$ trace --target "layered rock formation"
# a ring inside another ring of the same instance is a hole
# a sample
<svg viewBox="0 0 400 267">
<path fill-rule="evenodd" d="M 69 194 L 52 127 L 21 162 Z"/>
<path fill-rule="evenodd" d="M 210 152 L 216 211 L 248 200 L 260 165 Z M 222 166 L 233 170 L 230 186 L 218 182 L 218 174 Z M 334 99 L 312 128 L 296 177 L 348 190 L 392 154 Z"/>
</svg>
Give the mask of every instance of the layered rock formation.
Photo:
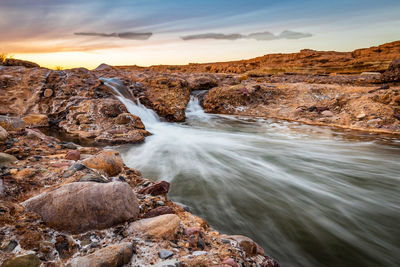
<svg viewBox="0 0 400 267">
<path fill-rule="evenodd" d="M 360 49 L 350 52 L 318 51 L 307 49 L 302 50 L 298 53 L 284 54 L 269 54 L 264 56 L 246 60 L 218 63 L 192 64 L 181 66 L 153 66 L 145 69 L 161 72 L 194 72 L 225 73 L 231 73 L 242 74 L 247 72 L 249 75 L 258 76 L 267 74 L 288 73 L 308 74 L 331 73 L 358 73 L 376 71 L 381 72 L 385 71 L 393 60 L 399 57 L 400 51 L 400 40 L 394 42 L 385 44 L 375 47 Z M 138 67 L 124 66 L 120 69 L 130 70 L 128 69 L 138 69 Z"/>
</svg>

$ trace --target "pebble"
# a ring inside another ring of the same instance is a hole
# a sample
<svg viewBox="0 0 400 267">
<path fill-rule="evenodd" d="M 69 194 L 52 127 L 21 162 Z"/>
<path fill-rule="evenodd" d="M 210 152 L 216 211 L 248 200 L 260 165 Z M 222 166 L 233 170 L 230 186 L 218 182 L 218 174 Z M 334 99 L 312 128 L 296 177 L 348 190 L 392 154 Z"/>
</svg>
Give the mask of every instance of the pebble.
<svg viewBox="0 0 400 267">
<path fill-rule="evenodd" d="M 162 259 L 166 259 L 171 257 L 175 254 L 171 251 L 167 250 L 160 250 L 159 253 L 158 252 L 160 258 Z"/>
<path fill-rule="evenodd" d="M 208 253 L 205 251 L 195 251 L 194 253 L 193 251 L 193 256 L 198 256 L 205 255 Z"/>
</svg>

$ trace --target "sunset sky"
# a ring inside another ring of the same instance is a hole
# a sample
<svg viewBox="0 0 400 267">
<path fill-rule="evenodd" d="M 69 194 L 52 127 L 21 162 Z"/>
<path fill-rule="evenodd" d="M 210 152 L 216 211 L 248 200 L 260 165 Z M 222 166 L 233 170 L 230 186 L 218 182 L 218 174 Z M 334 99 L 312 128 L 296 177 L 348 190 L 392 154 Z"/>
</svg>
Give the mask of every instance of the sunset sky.
<svg viewBox="0 0 400 267">
<path fill-rule="evenodd" d="M 14 57 L 33 61 L 47 67 L 61 66 L 65 68 L 82 66 L 89 68 L 93 68 L 104 62 L 113 65 L 124 65 L 185 64 L 191 62 L 210 62 L 243 59 L 279 52 L 296 52 L 304 48 L 324 50 L 350 51 L 357 48 L 367 47 L 393 41 L 400 40 L 400 0 L 338 0 L 334 1 L 320 0 L 306 0 L 302 1 L 286 0 L 204 0 L 200 1 L 180 0 L 117 0 L 111 1 L 89 0 L 0 0 L 0 53 L 11 53 Z"/>
</svg>

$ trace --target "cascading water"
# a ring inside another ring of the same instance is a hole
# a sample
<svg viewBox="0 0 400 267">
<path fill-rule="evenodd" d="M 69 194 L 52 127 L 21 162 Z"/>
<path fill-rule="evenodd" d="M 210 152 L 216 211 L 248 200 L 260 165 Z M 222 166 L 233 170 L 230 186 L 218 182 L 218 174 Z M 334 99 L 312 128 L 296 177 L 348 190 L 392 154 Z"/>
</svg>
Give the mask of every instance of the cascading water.
<svg viewBox="0 0 400 267">
<path fill-rule="evenodd" d="M 187 120 L 182 124 L 162 122 L 154 112 L 125 97 L 116 81 L 105 80 L 106 84 L 114 88 L 119 98 L 130 112 L 141 117 L 148 130 L 153 133 L 143 144 L 119 147 L 126 164 L 141 171 L 146 178 L 169 180 L 172 184 L 169 195 L 172 199 L 190 206 L 194 213 L 204 218 L 215 228 L 226 233 L 247 235 L 264 247 L 267 254 L 275 258 L 284 266 L 400 266 L 400 194 L 400 145 L 398 140 L 381 138 L 328 128 L 274 120 L 260 120 L 205 114 L 196 98 L 192 97 L 186 110 Z"/>
</svg>

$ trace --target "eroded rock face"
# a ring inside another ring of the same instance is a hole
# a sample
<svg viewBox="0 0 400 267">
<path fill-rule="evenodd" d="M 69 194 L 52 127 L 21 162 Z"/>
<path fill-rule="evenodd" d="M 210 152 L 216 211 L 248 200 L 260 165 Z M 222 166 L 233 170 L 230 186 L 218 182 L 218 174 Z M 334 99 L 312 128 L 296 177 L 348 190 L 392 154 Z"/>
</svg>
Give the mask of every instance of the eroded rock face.
<svg viewBox="0 0 400 267">
<path fill-rule="evenodd" d="M 389 65 L 389 66 L 387 70 L 383 73 L 382 77 L 382 81 L 387 82 L 399 82 L 400 80 L 400 58 L 395 60 Z"/>
<path fill-rule="evenodd" d="M 143 235 L 158 239 L 172 239 L 178 230 L 180 224 L 180 220 L 178 216 L 174 214 L 166 214 L 151 218 L 144 219 L 131 223 L 127 230 L 128 234 L 135 233 L 139 235 Z"/>
<path fill-rule="evenodd" d="M 89 182 L 83 183 L 73 183 L 65 185 L 53 191 L 43 193 L 24 202 L 21 204 L 28 210 L 38 213 L 46 224 L 53 228 L 73 233 L 78 233 L 94 229 L 104 229 L 123 222 L 137 218 L 139 210 L 137 199 L 131 188 L 128 184 L 120 182 L 113 182 L 104 184 Z"/>
<path fill-rule="evenodd" d="M 181 78 L 173 76 L 156 75 L 145 78 L 139 81 L 144 85 L 142 89 L 144 93 L 141 99 L 142 103 L 156 111 L 158 115 L 169 121 L 185 121 L 185 110 L 190 98 L 190 91 L 185 80 Z"/>
<path fill-rule="evenodd" d="M 97 154 L 90 157 L 82 161 L 82 164 L 89 168 L 99 170 L 104 172 L 110 176 L 114 176 L 118 174 L 122 171 L 124 164 L 120 155 L 118 151 L 112 150 L 103 150 Z"/>
<path fill-rule="evenodd" d="M 125 106 L 114 97 L 110 89 L 89 70 L 82 68 L 60 71 L 56 71 L 44 69 L 28 69 L 20 67 L 8 67 L 0 70 L 0 114 L 23 117 L 29 126 L 57 126 L 67 133 L 74 135 L 89 143 L 110 144 L 133 143 L 143 141 L 145 136 L 149 135 L 139 117 L 134 117 L 131 121 L 121 124 L 116 121 L 120 121 L 119 115 L 127 112 Z"/>
<path fill-rule="evenodd" d="M 131 258 L 133 254 L 133 247 L 131 243 L 125 242 L 124 243 L 113 245 L 100 249 L 93 253 L 86 256 L 78 257 L 72 260 L 67 266 L 70 267 L 117 267 L 122 266 L 129 263 Z"/>
</svg>

